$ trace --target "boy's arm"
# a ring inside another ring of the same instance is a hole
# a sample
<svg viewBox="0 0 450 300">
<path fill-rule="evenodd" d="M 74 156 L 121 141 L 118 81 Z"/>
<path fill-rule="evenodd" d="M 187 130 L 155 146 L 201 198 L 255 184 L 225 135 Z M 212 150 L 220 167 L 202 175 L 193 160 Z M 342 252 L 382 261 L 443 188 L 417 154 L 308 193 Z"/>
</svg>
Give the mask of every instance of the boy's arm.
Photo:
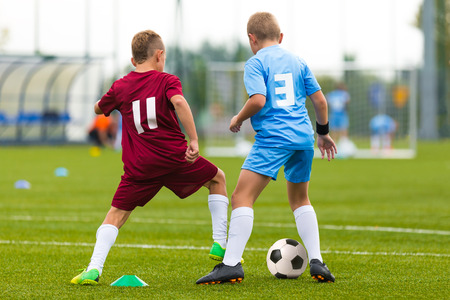
<svg viewBox="0 0 450 300">
<path fill-rule="evenodd" d="M 328 114 L 327 103 L 326 99 L 321 90 L 319 90 L 309 96 L 313 104 L 317 123 L 321 125 L 328 125 Z M 321 154 L 323 160 L 326 151 L 328 162 L 332 158 L 334 159 L 335 154 L 337 154 L 337 149 L 335 144 L 331 137 L 330 137 L 328 133 L 324 135 L 318 133 L 318 139 L 317 144 Z"/>
<path fill-rule="evenodd" d="M 253 94 L 247 101 L 244 106 L 239 113 L 232 118 L 230 124 L 229 129 L 233 132 L 239 132 L 241 126 L 243 122 L 254 115 L 261 110 L 264 106 L 266 102 L 266 96 L 259 94 Z"/>
<path fill-rule="evenodd" d="M 189 163 L 193 163 L 199 156 L 198 136 L 197 135 L 194 119 L 189 105 L 185 99 L 182 95 L 174 95 L 170 100 L 173 105 L 178 116 L 189 138 L 189 145 L 186 151 L 186 159 Z"/>
</svg>

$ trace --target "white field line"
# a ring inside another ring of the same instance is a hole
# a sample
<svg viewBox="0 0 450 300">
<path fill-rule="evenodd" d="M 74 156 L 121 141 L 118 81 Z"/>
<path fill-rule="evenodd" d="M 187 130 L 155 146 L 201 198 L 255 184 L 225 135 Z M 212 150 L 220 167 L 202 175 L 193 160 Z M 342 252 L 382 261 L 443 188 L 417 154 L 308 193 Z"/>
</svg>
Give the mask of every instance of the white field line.
<svg viewBox="0 0 450 300">
<path fill-rule="evenodd" d="M 324 250 L 322 253 L 329 254 L 354 255 L 369 256 L 412 256 L 435 257 L 450 257 L 450 254 L 438 253 L 429 253 L 395 252 L 379 252 L 357 251 Z M 49 242 L 41 241 L 27 241 L 5 240 L 0 240 L 0 245 L 25 245 L 48 246 L 57 246 L 80 247 L 94 247 L 95 243 L 81 243 L 65 242 L 47 241 Z M 206 251 L 210 249 L 210 247 L 186 246 L 153 245 L 147 244 L 115 244 L 114 247 L 125 248 L 153 249 L 176 250 L 199 250 Z M 264 248 L 247 248 L 246 251 L 252 251 L 265 252 L 268 250 Z"/>
<path fill-rule="evenodd" d="M 440 235 L 450 235 L 450 231 L 422 229 L 408 228 L 390 227 L 368 226 L 337 225 L 336 225 L 320 225 L 319 228 L 327 230 L 352 231 L 365 231 L 407 233 L 421 234 Z M 101 222 L 102 220 L 93 218 L 75 217 L 37 216 L 0 216 L 0 220 L 21 221 L 25 221 L 70 222 Z M 168 219 L 153 219 L 135 218 L 131 217 L 129 222 L 136 223 L 163 224 L 188 225 L 211 225 L 209 221 L 190 220 Z M 295 228 L 295 223 L 262 223 L 254 222 L 254 227 L 285 228 Z"/>
</svg>

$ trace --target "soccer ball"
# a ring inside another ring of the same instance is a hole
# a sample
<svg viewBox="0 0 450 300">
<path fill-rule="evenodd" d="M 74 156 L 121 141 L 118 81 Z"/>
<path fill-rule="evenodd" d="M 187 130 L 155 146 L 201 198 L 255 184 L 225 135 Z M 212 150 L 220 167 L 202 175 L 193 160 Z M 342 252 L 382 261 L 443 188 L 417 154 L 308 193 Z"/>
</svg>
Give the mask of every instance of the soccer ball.
<svg viewBox="0 0 450 300">
<path fill-rule="evenodd" d="M 341 138 L 337 144 L 337 148 L 338 152 L 336 158 L 342 158 L 342 159 L 354 157 L 358 150 L 356 146 L 350 139 L 346 138 Z"/>
<path fill-rule="evenodd" d="M 285 238 L 279 240 L 272 245 L 268 251 L 266 260 L 269 271 L 276 277 L 284 279 L 288 278 L 293 279 L 297 278 L 305 271 L 307 264 L 307 256 L 305 248 L 298 241 L 291 239 Z"/>
</svg>

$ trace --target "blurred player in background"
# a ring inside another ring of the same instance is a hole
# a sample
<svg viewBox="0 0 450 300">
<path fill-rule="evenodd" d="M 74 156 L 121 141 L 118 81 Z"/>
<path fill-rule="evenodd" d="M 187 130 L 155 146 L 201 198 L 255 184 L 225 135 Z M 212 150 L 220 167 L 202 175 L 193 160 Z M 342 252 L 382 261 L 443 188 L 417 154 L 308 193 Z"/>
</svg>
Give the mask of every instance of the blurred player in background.
<svg viewBox="0 0 450 300">
<path fill-rule="evenodd" d="M 350 101 L 350 95 L 347 91 L 346 85 L 342 82 L 340 82 L 336 85 L 336 89 L 327 94 L 326 97 L 330 111 L 329 123 L 331 134 L 337 142 L 337 147 L 339 150 L 338 158 L 347 158 L 353 156 L 357 150 L 356 145 L 349 139 L 348 134 L 349 123 L 348 108 Z"/>
<path fill-rule="evenodd" d="M 180 80 L 175 76 L 163 72 L 166 58 L 165 46 L 160 36 L 151 30 L 136 33 L 132 41 L 132 64 L 137 68 L 126 76 L 114 82 L 111 88 L 94 106 L 96 114 L 108 116 L 115 110 L 121 111 L 122 119 L 122 158 L 124 165 L 124 174 L 113 198 L 111 208 L 102 224 L 97 230 L 95 247 L 89 265 L 83 272 L 72 279 L 71 284 L 96 285 L 102 273 L 103 266 L 110 249 L 115 242 L 119 230 L 136 206 L 143 206 L 154 197 L 164 185 L 181 198 L 185 198 L 204 186 L 209 189 L 208 204 L 211 213 L 214 243 L 209 256 L 215 258 L 222 255 L 226 246 L 228 202 L 224 172 L 207 160 L 199 155 L 198 139 L 194 120 L 189 106 L 183 95 Z M 189 138 L 188 144 L 178 122 L 177 115 Z"/>
<path fill-rule="evenodd" d="M 113 148 L 113 147 L 117 133 L 118 123 L 117 117 L 112 115 L 108 117 L 104 115 L 97 115 L 94 120 L 88 132 L 89 140 L 91 142 L 96 146 L 100 147 L 104 147 Z"/>
<path fill-rule="evenodd" d="M 308 197 L 308 188 L 314 151 L 314 131 L 305 106 L 306 96 L 310 98 L 314 107 L 317 121 L 316 128 L 318 135 L 317 143 L 323 159 L 326 153 L 328 160 L 335 157 L 336 146 L 329 134 L 327 103 L 319 85 L 304 61 L 278 46 L 284 37 L 273 14 L 261 12 L 251 16 L 247 25 L 247 32 L 251 49 L 255 55 L 247 61 L 244 71 L 244 81 L 249 98 L 239 113 L 231 119 L 229 128 L 233 132 L 239 132 L 243 122 L 249 118 L 256 133 L 255 142 L 243 165 L 237 184 L 232 196 L 232 208 L 227 247 L 223 262 L 215 266 L 212 272 L 198 280 L 197 284 L 232 282 L 240 282 L 245 276 L 240 260 L 252 231 L 254 214 L 253 205 L 260 194 L 271 180 L 276 180 L 279 169 L 283 166 L 286 178 L 289 203 L 294 215 L 298 232 L 308 252 L 311 276 L 321 282 L 334 282 L 335 278 L 323 262 L 321 254 L 317 217 Z"/>
<path fill-rule="evenodd" d="M 350 96 L 348 92 L 344 83 L 342 82 L 337 84 L 336 89 L 327 94 L 326 97 L 330 111 L 329 124 L 331 133 L 335 139 L 338 143 L 341 138 L 347 138 L 348 136 L 349 119 L 347 111 L 348 106 L 350 102 Z"/>
<path fill-rule="evenodd" d="M 395 133 L 397 129 L 397 122 L 392 118 L 388 115 L 384 114 L 378 114 L 372 118 L 369 124 L 370 129 L 371 133 L 371 149 L 373 152 L 377 152 L 381 150 L 392 150 L 392 141 L 394 137 Z"/>
</svg>

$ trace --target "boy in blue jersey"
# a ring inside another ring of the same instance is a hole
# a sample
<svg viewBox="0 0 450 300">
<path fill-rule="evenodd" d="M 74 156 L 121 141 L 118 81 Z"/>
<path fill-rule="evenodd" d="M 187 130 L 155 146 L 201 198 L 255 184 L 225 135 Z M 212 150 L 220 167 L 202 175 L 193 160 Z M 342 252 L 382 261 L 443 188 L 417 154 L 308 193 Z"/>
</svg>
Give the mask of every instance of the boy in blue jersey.
<svg viewBox="0 0 450 300">
<path fill-rule="evenodd" d="M 253 227 L 253 204 L 271 179 L 276 180 L 279 169 L 284 165 L 289 203 L 294 214 L 298 232 L 308 252 L 311 276 L 320 282 L 334 282 L 334 277 L 323 262 L 321 255 L 318 226 L 316 215 L 308 197 L 308 187 L 314 150 L 314 131 L 305 106 L 306 95 L 310 97 L 315 110 L 318 139 L 317 143 L 323 159 L 326 153 L 329 162 L 337 152 L 335 143 L 328 133 L 327 103 L 319 85 L 304 61 L 279 46 L 283 38 L 277 21 L 272 14 L 263 12 L 251 16 L 247 25 L 247 30 L 250 46 L 255 55 L 246 62 L 244 74 L 244 82 L 250 98 L 239 113 L 231 119 L 230 128 L 231 132 L 238 132 L 243 122 L 249 118 L 256 133 L 255 142 L 243 165 L 232 199 L 232 209 L 227 246 L 223 262 L 215 266 L 212 272 L 198 280 L 197 284 L 240 282 L 244 277 L 244 272 L 240 261 Z"/>
<path fill-rule="evenodd" d="M 397 122 L 388 115 L 384 114 L 378 114 L 371 119 L 369 125 L 371 132 L 371 150 L 376 153 L 380 150 L 392 150 L 392 140 L 395 134 L 397 127 Z"/>
<path fill-rule="evenodd" d="M 328 102 L 328 106 L 330 107 L 330 115 L 329 117 L 330 129 L 333 134 L 333 136 L 339 144 L 339 139 L 345 140 L 348 138 L 349 116 L 348 118 L 347 108 L 349 104 L 350 100 L 350 96 L 346 89 L 345 84 L 341 82 L 337 85 L 336 89 L 327 94 L 326 98 Z"/>
</svg>

